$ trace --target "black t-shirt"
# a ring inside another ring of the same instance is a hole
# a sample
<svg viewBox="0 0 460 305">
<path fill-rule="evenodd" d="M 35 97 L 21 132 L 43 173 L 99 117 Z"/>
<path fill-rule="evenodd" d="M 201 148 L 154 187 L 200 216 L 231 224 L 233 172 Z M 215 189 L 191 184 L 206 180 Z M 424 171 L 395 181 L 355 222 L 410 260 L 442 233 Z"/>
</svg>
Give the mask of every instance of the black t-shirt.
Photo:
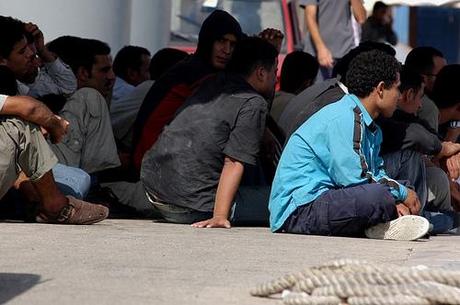
<svg viewBox="0 0 460 305">
<path fill-rule="evenodd" d="M 217 188 L 226 155 L 246 164 L 255 164 L 263 133 L 268 110 L 266 101 L 253 90 L 247 90 L 248 86 L 246 82 L 244 93 L 237 90 L 229 90 L 208 101 L 201 101 L 193 96 L 180 111 L 171 123 L 164 130 L 155 144 L 144 156 L 141 172 L 141 179 L 148 192 L 163 201 L 168 203 L 201 211 L 212 212 Z M 199 90 L 207 90 L 205 86 Z M 196 96 L 200 97 L 200 91 Z"/>
</svg>

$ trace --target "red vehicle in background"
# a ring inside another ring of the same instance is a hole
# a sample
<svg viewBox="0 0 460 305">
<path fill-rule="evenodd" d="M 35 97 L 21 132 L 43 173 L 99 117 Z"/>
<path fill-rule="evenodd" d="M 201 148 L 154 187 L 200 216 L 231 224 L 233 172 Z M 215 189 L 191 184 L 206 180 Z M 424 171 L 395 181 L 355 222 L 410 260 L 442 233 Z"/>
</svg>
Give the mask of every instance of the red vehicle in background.
<svg viewBox="0 0 460 305">
<path fill-rule="evenodd" d="M 302 49 L 301 42 L 301 36 L 297 14 L 297 1 L 289 0 L 171 0 L 171 26 L 169 46 L 183 50 L 192 54 L 195 50 L 198 38 L 198 34 L 203 21 L 214 9 L 222 9 L 228 12 L 238 20 L 244 32 L 249 35 L 253 35 L 257 34 L 266 28 L 273 28 L 281 30 L 285 36 L 281 50 L 279 61 L 279 71 L 285 56 L 289 53 L 297 49 Z"/>
</svg>

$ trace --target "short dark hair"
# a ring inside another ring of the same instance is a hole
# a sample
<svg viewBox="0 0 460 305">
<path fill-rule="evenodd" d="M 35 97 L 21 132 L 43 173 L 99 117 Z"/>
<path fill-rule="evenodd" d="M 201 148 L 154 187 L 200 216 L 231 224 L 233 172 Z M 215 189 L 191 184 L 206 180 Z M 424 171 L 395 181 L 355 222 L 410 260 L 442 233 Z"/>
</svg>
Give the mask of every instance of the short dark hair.
<svg viewBox="0 0 460 305">
<path fill-rule="evenodd" d="M 439 109 L 449 108 L 459 103 L 460 103 L 460 91 L 458 87 L 460 76 L 460 64 L 451 64 L 443 67 L 440 71 L 437 76 L 433 87 L 432 96 L 431 96 Z"/>
<path fill-rule="evenodd" d="M 408 54 L 405 61 L 405 65 L 414 71 L 420 74 L 427 74 L 431 73 L 434 67 L 434 63 L 433 58 L 436 57 L 440 57 L 444 58 L 443 53 L 439 50 L 432 47 L 423 46 L 421 47 L 417 47 L 411 50 Z"/>
<path fill-rule="evenodd" d="M 298 91 L 304 89 L 302 87 L 305 82 L 309 80 L 313 80 L 316 78 L 319 68 L 319 64 L 315 57 L 308 53 L 301 51 L 295 51 L 288 54 L 285 58 L 281 69 L 280 82 L 280 88 L 282 91 L 294 94 L 298 93 Z"/>
<path fill-rule="evenodd" d="M 101 55 L 110 55 L 111 50 L 107 43 L 94 39 L 84 39 L 83 44 L 84 49 L 80 51 L 79 62 L 79 66 L 85 68 L 91 75 L 92 68 L 96 61 L 96 56 Z"/>
<path fill-rule="evenodd" d="M 55 54 L 65 63 L 71 67 L 72 71 L 76 74 L 79 66 L 79 59 L 80 53 L 83 49 L 84 39 L 80 37 L 65 35 L 67 36 L 61 36 L 53 40 L 46 45 L 49 51 Z"/>
<path fill-rule="evenodd" d="M 267 69 L 270 69 L 275 64 L 278 52 L 274 46 L 262 38 L 256 37 L 248 37 L 241 40 L 236 46 L 232 58 L 228 63 L 227 70 L 241 75 L 245 77 L 249 76 L 258 66 L 262 66 Z"/>
<path fill-rule="evenodd" d="M 401 80 L 400 89 L 401 93 L 402 93 L 410 89 L 412 89 L 416 91 L 420 90 L 422 88 L 423 80 L 422 76 L 418 73 L 406 66 L 403 66 L 400 73 L 400 82 Z"/>
<path fill-rule="evenodd" d="M 150 75 L 152 80 L 157 80 L 174 65 L 189 56 L 186 52 L 178 49 L 170 48 L 163 48 L 154 54 L 151 60 L 149 68 Z"/>
<path fill-rule="evenodd" d="M 18 88 L 16 78 L 14 74 L 7 66 L 1 65 L 0 66 L 0 94 L 6 95 L 13 96 L 17 95 L 18 91 Z"/>
<path fill-rule="evenodd" d="M 17 19 L 10 17 L 0 16 L 0 57 L 5 59 L 9 57 L 16 43 L 25 38 L 25 32 L 24 23 Z"/>
<path fill-rule="evenodd" d="M 151 56 L 150 52 L 145 48 L 137 46 L 129 46 L 125 46 L 121 49 L 119 51 L 116 55 L 113 62 L 113 68 L 115 75 L 123 79 L 127 78 L 127 74 L 128 68 L 138 71 L 142 64 L 142 56 L 144 55 Z"/>
<path fill-rule="evenodd" d="M 94 39 L 89 39 L 72 36 L 61 36 L 47 44 L 48 50 L 54 53 L 66 63 L 70 66 L 75 75 L 81 66 L 91 74 L 92 67 L 95 62 L 95 57 L 98 55 L 109 55 L 111 50 L 109 46 L 104 42 Z"/>
<path fill-rule="evenodd" d="M 351 50 L 341 58 L 333 68 L 333 76 L 335 77 L 340 74 L 341 80 L 344 84 L 346 81 L 346 73 L 352 60 L 361 53 L 366 52 L 373 50 L 379 50 L 389 55 L 395 57 L 396 53 L 395 49 L 389 45 L 385 43 L 378 42 L 372 41 L 367 41 L 359 43 L 359 45 Z"/>
<path fill-rule="evenodd" d="M 388 5 L 387 5 L 381 1 L 377 1 L 377 3 L 376 1 L 373 7 L 373 14 L 375 14 L 380 10 L 389 8 L 388 7 Z"/>
<path fill-rule="evenodd" d="M 384 82 L 384 87 L 387 89 L 391 87 L 397 80 L 397 76 L 400 71 L 400 64 L 395 58 L 379 50 L 372 50 L 358 55 L 358 56 L 351 61 L 349 69 L 346 75 L 347 84 L 345 84 L 348 88 L 349 92 L 361 98 L 367 97 L 377 86 L 380 82 Z"/>
</svg>

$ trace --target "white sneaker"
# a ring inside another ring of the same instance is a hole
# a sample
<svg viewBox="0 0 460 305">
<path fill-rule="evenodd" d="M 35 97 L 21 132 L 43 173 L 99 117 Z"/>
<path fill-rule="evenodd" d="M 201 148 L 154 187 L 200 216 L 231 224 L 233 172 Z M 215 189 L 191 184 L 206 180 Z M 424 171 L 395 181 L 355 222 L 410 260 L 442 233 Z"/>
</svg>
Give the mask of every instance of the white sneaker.
<svg viewBox="0 0 460 305">
<path fill-rule="evenodd" d="M 420 216 L 412 215 L 407 215 L 398 218 L 389 222 L 379 224 L 369 228 L 365 230 L 365 234 L 368 238 L 377 239 L 397 240 L 406 241 L 416 240 L 426 235 L 429 229 L 429 223 L 427 219 Z"/>
</svg>

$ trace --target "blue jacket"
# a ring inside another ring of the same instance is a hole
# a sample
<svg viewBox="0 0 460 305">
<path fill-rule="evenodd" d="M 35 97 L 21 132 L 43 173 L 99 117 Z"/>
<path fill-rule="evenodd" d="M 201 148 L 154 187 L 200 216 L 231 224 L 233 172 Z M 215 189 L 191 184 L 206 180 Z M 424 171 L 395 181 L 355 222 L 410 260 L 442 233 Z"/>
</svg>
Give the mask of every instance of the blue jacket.
<svg viewBox="0 0 460 305">
<path fill-rule="evenodd" d="M 375 123 L 358 98 L 353 95 L 345 95 L 342 99 L 335 103 L 327 105 L 312 116 L 295 131 L 289 140 L 282 154 L 274 179 L 272 186 L 269 205 L 271 230 L 275 232 L 281 228 L 288 217 L 300 206 L 310 203 L 323 193 L 331 189 L 345 188 L 370 183 L 379 183 L 388 185 L 392 194 L 396 201 L 404 201 L 408 195 L 406 187 L 391 179 L 385 173 L 382 159 L 379 155 L 380 145 L 382 141 L 382 134 L 380 129 Z"/>
</svg>

